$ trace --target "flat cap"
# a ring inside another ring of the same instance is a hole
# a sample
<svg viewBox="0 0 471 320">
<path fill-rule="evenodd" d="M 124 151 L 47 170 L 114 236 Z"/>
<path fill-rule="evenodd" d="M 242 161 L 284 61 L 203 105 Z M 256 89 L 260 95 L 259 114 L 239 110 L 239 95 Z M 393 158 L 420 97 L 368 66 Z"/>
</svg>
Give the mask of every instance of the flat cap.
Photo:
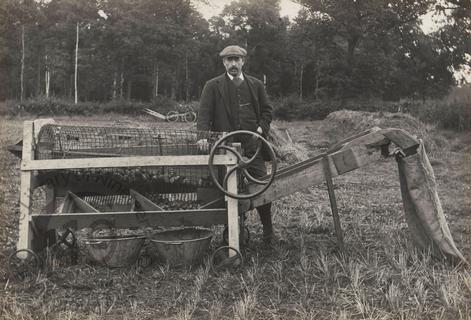
<svg viewBox="0 0 471 320">
<path fill-rule="evenodd" d="M 220 57 L 236 56 L 240 57 L 244 57 L 247 55 L 247 51 L 241 47 L 236 45 L 231 45 L 226 47 L 219 53 Z"/>
</svg>

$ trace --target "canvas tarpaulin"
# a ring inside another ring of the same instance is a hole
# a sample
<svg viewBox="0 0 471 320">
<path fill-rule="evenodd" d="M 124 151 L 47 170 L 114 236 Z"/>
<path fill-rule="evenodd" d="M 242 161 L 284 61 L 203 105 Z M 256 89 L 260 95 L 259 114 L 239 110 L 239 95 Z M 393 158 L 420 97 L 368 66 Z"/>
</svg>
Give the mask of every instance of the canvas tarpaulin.
<svg viewBox="0 0 471 320">
<path fill-rule="evenodd" d="M 435 256 L 442 256 L 454 262 L 460 262 L 467 263 L 465 259 L 456 246 L 448 227 L 437 191 L 437 186 L 433 170 L 426 153 L 422 141 L 421 141 L 416 153 L 405 157 L 397 157 L 402 197 L 405 214 L 409 229 L 413 240 L 417 246 L 423 249 L 430 249 Z"/>
</svg>

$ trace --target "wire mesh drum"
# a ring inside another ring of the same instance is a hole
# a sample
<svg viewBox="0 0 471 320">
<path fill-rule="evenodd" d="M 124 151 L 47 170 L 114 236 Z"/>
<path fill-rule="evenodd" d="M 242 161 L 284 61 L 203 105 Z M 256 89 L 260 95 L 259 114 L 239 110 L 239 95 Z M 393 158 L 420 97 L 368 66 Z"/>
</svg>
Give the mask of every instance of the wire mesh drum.
<svg viewBox="0 0 471 320">
<path fill-rule="evenodd" d="M 92 158 L 108 158 L 142 156 L 179 156 L 208 154 L 208 151 L 199 150 L 196 142 L 203 138 L 207 139 L 210 147 L 221 137 L 221 133 L 153 128 L 99 127 L 47 124 L 42 127 L 37 137 L 34 153 L 35 160 Z M 113 168 L 109 167 L 80 169 L 54 170 L 44 170 L 39 173 L 38 180 L 41 185 L 49 185 L 63 190 L 67 190 L 85 196 L 93 196 L 95 200 L 100 196 L 113 195 L 129 195 L 131 189 L 155 201 L 165 209 L 197 208 L 199 204 L 207 200 L 205 196 L 208 192 L 197 192 L 203 189 L 215 189 L 207 167 L 206 166 L 183 166 L 125 167 Z"/>
<path fill-rule="evenodd" d="M 207 138 L 210 145 L 220 138 L 221 133 L 184 130 L 176 130 L 156 128 L 98 127 L 77 126 L 48 124 L 42 127 L 38 135 L 35 153 L 35 160 L 46 159 L 79 158 L 110 157 L 162 155 L 190 155 L 205 154 L 197 149 L 196 140 L 203 138 Z"/>
</svg>

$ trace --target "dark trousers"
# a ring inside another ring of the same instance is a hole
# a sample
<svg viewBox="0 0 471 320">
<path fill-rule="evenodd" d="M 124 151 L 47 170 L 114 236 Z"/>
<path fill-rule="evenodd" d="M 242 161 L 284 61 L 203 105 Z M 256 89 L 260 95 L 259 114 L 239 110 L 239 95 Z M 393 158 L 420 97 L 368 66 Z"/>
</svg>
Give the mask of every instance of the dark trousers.
<svg viewBox="0 0 471 320">
<path fill-rule="evenodd" d="M 273 232 L 271 212 L 271 202 L 260 206 L 256 208 L 260 218 L 263 228 L 264 235 L 269 235 Z M 267 173 L 265 162 L 260 154 L 254 160 L 249 166 L 246 171 L 255 178 L 260 178 L 266 175 Z"/>
</svg>

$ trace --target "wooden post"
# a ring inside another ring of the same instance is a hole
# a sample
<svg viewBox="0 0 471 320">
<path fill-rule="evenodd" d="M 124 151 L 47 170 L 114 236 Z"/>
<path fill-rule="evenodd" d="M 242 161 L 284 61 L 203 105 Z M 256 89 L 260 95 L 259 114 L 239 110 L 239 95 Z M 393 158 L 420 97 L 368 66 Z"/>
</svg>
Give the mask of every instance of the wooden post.
<svg viewBox="0 0 471 320">
<path fill-rule="evenodd" d="M 24 249 L 32 249 L 33 236 L 32 231 L 30 207 L 31 209 L 31 199 L 32 171 L 22 171 L 21 174 L 20 197 L 20 208 L 19 231 L 19 238 L 17 244 L 17 250 Z M 22 159 L 29 161 L 33 159 L 32 147 L 33 143 L 33 121 L 25 121 L 23 128 L 23 140 Z"/>
<path fill-rule="evenodd" d="M 227 207 L 228 219 L 228 245 L 234 248 L 240 252 L 239 243 L 239 225 L 238 204 L 238 200 L 230 197 L 226 196 Z M 236 194 L 238 192 L 237 187 L 237 169 L 228 177 L 227 188 L 228 192 Z M 235 255 L 234 251 L 230 249 L 229 254 L 230 258 Z M 228 166 L 227 169 L 229 170 L 234 166 Z"/>
<path fill-rule="evenodd" d="M 340 219 L 338 214 L 338 210 L 333 185 L 332 177 L 330 169 L 329 159 L 326 155 L 322 160 L 324 174 L 327 185 L 329 196 L 333 219 L 335 232 L 337 239 L 337 243 L 340 250 L 344 251 L 343 233 L 341 228 Z"/>
</svg>

